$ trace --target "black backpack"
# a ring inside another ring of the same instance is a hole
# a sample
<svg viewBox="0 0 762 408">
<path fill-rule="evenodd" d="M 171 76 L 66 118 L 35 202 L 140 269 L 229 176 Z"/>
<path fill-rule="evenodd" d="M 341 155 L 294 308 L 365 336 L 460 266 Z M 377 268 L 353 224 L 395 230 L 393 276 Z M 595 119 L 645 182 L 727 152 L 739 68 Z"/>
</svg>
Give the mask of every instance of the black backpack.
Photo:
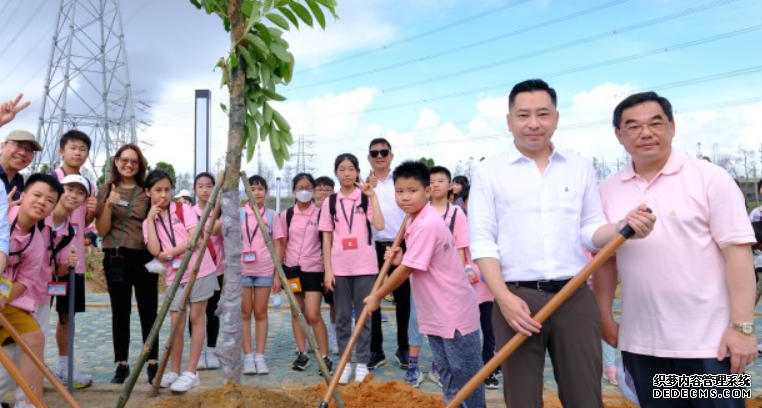
<svg viewBox="0 0 762 408">
<path fill-rule="evenodd" d="M 75 233 L 74 229 L 69 223 L 68 228 L 68 234 L 62 238 L 62 240 L 52 249 L 51 256 L 49 262 L 53 264 L 55 269 L 57 269 L 57 262 L 54 261 L 58 253 L 64 248 L 73 240 Z M 44 230 L 45 224 L 43 219 L 37 225 L 38 230 L 41 232 Z M 51 244 L 55 239 L 55 234 L 51 228 L 50 233 Z"/>
<path fill-rule="evenodd" d="M 368 235 L 368 245 L 371 245 L 372 241 L 371 228 L 370 222 L 367 218 L 367 212 L 369 204 L 368 197 L 361 193 L 361 202 L 360 206 L 366 216 L 365 217 L 366 227 Z M 334 224 L 334 228 L 337 219 L 336 214 L 337 194 L 334 194 L 329 197 L 329 209 L 332 220 Z"/>
</svg>

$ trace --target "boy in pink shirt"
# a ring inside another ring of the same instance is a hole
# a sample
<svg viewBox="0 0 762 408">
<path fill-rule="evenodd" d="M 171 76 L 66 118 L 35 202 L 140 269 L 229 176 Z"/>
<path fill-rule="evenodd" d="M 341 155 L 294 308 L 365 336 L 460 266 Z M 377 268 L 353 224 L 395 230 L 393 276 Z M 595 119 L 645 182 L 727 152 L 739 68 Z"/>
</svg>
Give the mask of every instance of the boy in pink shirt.
<svg viewBox="0 0 762 408">
<path fill-rule="evenodd" d="M 594 289 L 601 313 L 604 340 L 622 350 L 622 359 L 626 370 L 633 378 L 641 407 L 745 407 L 744 398 L 659 398 L 654 391 L 668 387 L 670 391 L 685 391 L 689 387 L 680 380 L 672 387 L 668 384 L 659 385 L 658 377 L 690 378 L 694 376 L 740 374 L 757 356 L 754 322 L 755 281 L 750 246 L 756 242 L 752 228 L 746 216 L 743 197 L 732 178 L 721 168 L 705 161 L 686 156 L 671 149 L 675 131 L 675 122 L 670 102 L 652 91 L 626 97 L 615 109 L 613 122 L 617 138 L 632 158 L 633 163 L 601 184 L 600 191 L 604 212 L 609 220 L 622 219 L 629 206 L 646 203 L 661 220 L 648 239 L 630 243 L 618 250 L 616 256 L 596 273 Z M 612 307 L 618 273 L 621 278 L 622 292 L 621 328 L 613 318 Z"/>
<path fill-rule="evenodd" d="M 428 202 L 431 191 L 429 170 L 422 162 L 406 162 L 394 169 L 394 177 L 397 204 L 411 217 L 406 226 L 405 238 L 407 250 L 404 254 L 400 251 L 396 254 L 387 253 L 387 257 L 395 256 L 394 264 L 399 265 L 378 291 L 367 297 L 366 302 L 371 310 L 377 310 L 383 297 L 410 277 L 412 295 L 415 301 L 421 333 L 428 335 L 433 356 L 440 366 L 440 377 L 446 404 L 474 376 L 483 365 L 480 358 L 479 311 L 476 294 L 463 269 L 454 238 L 438 213 Z M 466 400 L 462 406 L 481 408 L 485 406 L 484 386 L 480 385 Z"/>
<path fill-rule="evenodd" d="M 281 281 L 274 272 L 274 262 L 267 247 L 256 217 L 250 205 L 246 205 L 242 222 L 243 251 L 241 256 L 243 293 L 242 302 L 244 367 L 243 373 L 249 375 L 257 374 L 262 375 L 269 374 L 269 370 L 264 357 L 268 328 L 268 306 L 270 291 L 279 292 L 281 288 Z M 265 200 L 268 194 L 268 188 L 266 180 L 257 174 L 249 178 L 250 187 L 258 210 L 270 233 L 273 240 L 276 253 L 281 253 L 282 241 L 285 236 L 284 230 L 279 215 L 274 211 L 265 207 Z M 256 354 L 252 353 L 251 328 L 251 318 L 253 312 L 256 328 Z"/>
</svg>

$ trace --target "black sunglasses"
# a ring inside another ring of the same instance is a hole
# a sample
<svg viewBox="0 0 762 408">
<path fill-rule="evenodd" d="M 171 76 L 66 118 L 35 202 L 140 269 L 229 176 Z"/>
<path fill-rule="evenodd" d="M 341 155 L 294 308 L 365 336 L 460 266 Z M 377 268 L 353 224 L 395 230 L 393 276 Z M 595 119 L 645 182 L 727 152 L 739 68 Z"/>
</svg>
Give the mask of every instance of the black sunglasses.
<svg viewBox="0 0 762 408">
<path fill-rule="evenodd" d="M 369 151 L 369 155 L 374 158 L 378 157 L 380 155 L 385 158 L 385 157 L 389 156 L 390 152 L 391 152 L 390 149 L 383 149 L 381 150 L 371 150 Z"/>
</svg>

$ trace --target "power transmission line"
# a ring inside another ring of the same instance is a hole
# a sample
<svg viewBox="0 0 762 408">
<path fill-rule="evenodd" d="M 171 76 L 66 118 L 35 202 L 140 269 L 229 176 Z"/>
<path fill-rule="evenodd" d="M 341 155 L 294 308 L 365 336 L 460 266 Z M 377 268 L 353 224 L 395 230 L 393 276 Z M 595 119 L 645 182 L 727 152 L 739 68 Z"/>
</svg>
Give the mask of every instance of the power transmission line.
<svg viewBox="0 0 762 408">
<path fill-rule="evenodd" d="M 8 19 L 4 24 L 0 25 L 0 35 L 1 37 L 4 32 L 6 28 L 7 29 L 18 11 L 19 10 L 21 5 L 25 3 L 24 1 L 16 1 L 16 6 L 11 13 Z"/>
</svg>

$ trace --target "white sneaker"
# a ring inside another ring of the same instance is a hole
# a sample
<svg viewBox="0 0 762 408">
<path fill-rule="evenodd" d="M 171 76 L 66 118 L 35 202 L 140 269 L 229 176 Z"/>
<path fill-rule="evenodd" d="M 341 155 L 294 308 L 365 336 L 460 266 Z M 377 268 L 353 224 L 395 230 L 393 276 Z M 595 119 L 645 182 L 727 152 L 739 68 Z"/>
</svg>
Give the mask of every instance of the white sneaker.
<svg viewBox="0 0 762 408">
<path fill-rule="evenodd" d="M 368 374 L 368 368 L 366 364 L 358 364 L 356 365 L 355 374 L 355 381 L 358 382 L 362 382 Z"/>
<path fill-rule="evenodd" d="M 182 375 L 178 377 L 176 381 L 171 385 L 170 390 L 174 392 L 186 392 L 195 387 L 200 386 L 200 381 L 199 376 L 193 373 L 187 371 L 182 373 Z"/>
<path fill-rule="evenodd" d="M 199 358 L 199 360 L 197 364 L 197 370 L 205 370 L 208 368 L 207 359 L 207 354 L 206 350 L 203 350 Z"/>
<path fill-rule="evenodd" d="M 762 343 L 761 341 L 758 345 L 758 350 L 761 354 L 762 352 Z"/>
<path fill-rule="evenodd" d="M 269 369 L 263 357 L 259 358 L 255 357 L 254 361 L 256 369 L 256 373 L 259 375 L 265 375 L 269 374 Z"/>
<path fill-rule="evenodd" d="M 81 373 L 74 369 L 73 376 L 73 383 L 72 385 L 74 389 L 81 389 L 86 388 L 92 385 L 93 383 L 91 376 Z M 57 368 L 55 374 L 64 385 L 67 385 L 68 377 L 68 370 L 64 371 L 62 366 Z"/>
<path fill-rule="evenodd" d="M 257 374 L 257 370 L 255 362 L 254 355 L 245 355 L 244 358 L 244 363 L 243 374 L 248 375 L 253 375 Z"/>
<path fill-rule="evenodd" d="M 163 388 L 167 388 L 171 386 L 178 378 L 179 377 L 177 373 L 173 372 L 168 372 L 170 373 L 164 373 L 163 377 L 161 378 L 160 387 Z"/>
<path fill-rule="evenodd" d="M 219 369 L 221 364 L 219 360 L 215 354 L 213 349 L 208 349 L 206 355 L 206 368 L 210 370 L 215 369 Z"/>
<path fill-rule="evenodd" d="M 341 375 L 339 380 L 339 384 L 343 385 L 347 385 L 350 381 L 350 377 L 352 372 L 351 365 L 351 363 L 347 363 Z"/>
</svg>

